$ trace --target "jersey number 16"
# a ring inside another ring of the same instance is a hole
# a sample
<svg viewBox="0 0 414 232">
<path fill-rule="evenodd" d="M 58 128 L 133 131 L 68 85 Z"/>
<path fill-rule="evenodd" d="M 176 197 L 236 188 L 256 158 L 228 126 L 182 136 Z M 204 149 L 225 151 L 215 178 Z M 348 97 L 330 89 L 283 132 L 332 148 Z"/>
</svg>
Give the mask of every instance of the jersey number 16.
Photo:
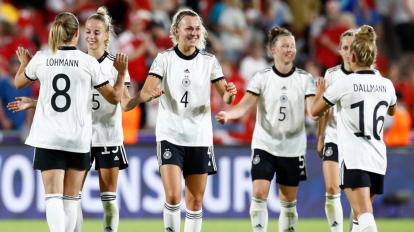
<svg viewBox="0 0 414 232">
<path fill-rule="evenodd" d="M 374 110 L 372 118 L 373 118 L 373 135 L 374 139 L 379 140 L 381 139 L 380 135 L 384 125 L 385 117 L 386 116 L 382 115 L 378 116 L 378 111 L 381 106 L 383 106 L 388 107 L 388 103 L 384 101 L 380 101 L 375 107 Z M 366 134 L 364 120 L 365 117 L 364 112 L 364 101 L 360 101 L 355 103 L 351 105 L 351 109 L 358 108 L 359 108 L 359 132 L 354 133 L 355 136 L 359 137 L 363 137 L 369 140 L 371 139 L 371 136 Z M 381 127 L 378 129 L 379 122 L 381 122 Z"/>
</svg>

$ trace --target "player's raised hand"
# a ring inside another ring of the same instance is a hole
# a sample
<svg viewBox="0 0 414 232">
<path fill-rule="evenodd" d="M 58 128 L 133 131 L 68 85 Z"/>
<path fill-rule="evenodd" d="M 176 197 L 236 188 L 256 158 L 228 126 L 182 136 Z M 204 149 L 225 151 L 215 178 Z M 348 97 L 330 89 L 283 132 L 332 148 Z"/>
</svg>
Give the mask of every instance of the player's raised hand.
<svg viewBox="0 0 414 232">
<path fill-rule="evenodd" d="M 316 96 L 322 96 L 324 93 L 326 88 L 325 83 L 325 82 L 324 78 L 319 78 L 316 83 Z"/>
<path fill-rule="evenodd" d="M 125 74 L 128 68 L 128 56 L 125 54 L 121 53 L 117 53 L 113 64 L 115 68 L 118 72 L 118 73 Z"/>
<path fill-rule="evenodd" d="M 225 85 L 226 91 L 227 92 L 228 92 L 230 96 L 233 96 L 237 94 L 237 89 L 233 82 L 230 82 Z"/>
<path fill-rule="evenodd" d="M 28 50 L 23 47 L 18 47 L 16 51 L 16 54 L 20 63 L 23 64 L 27 64 L 31 60 L 32 56 Z"/>
<path fill-rule="evenodd" d="M 164 91 L 158 88 L 154 88 L 156 89 L 152 90 L 151 95 L 151 100 L 154 99 L 158 98 L 159 97 L 163 94 L 164 94 Z"/>
<path fill-rule="evenodd" d="M 23 111 L 28 109 L 33 108 L 36 106 L 36 100 L 26 97 L 17 97 L 16 96 L 15 101 L 9 102 L 7 106 L 8 110 L 12 111 L 13 112 L 18 112 Z"/>
<path fill-rule="evenodd" d="M 217 113 L 215 117 L 218 123 L 219 122 L 221 124 L 225 124 L 228 120 L 227 116 L 227 112 L 225 111 L 221 111 Z"/>
</svg>

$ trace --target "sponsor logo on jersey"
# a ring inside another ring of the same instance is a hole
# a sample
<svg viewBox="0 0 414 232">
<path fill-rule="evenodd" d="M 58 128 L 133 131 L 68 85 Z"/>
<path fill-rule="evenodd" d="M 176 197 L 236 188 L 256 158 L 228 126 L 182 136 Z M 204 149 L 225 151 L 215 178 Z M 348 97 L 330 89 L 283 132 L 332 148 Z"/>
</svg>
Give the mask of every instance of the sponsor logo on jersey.
<svg viewBox="0 0 414 232">
<path fill-rule="evenodd" d="M 256 155 L 253 159 L 252 163 L 255 165 L 257 165 L 260 161 L 260 156 L 258 155 Z"/>
<path fill-rule="evenodd" d="M 190 73 L 189 69 L 186 69 L 185 68 L 184 73 Z"/>
<path fill-rule="evenodd" d="M 185 76 L 183 80 L 182 81 L 182 86 L 186 88 L 190 86 L 191 82 L 189 78 L 187 77 L 189 76 Z"/>
<path fill-rule="evenodd" d="M 289 100 L 288 99 L 287 95 L 283 94 L 284 95 L 281 95 L 280 99 L 281 103 L 285 103 Z"/>
<path fill-rule="evenodd" d="M 163 154 L 163 158 L 166 159 L 170 159 L 172 157 L 172 153 L 167 149 Z"/>
<path fill-rule="evenodd" d="M 119 161 L 119 160 L 118 156 L 115 156 L 114 161 Z"/>
<path fill-rule="evenodd" d="M 287 90 L 287 88 L 288 87 L 284 86 L 280 89 L 283 90 Z"/>
</svg>

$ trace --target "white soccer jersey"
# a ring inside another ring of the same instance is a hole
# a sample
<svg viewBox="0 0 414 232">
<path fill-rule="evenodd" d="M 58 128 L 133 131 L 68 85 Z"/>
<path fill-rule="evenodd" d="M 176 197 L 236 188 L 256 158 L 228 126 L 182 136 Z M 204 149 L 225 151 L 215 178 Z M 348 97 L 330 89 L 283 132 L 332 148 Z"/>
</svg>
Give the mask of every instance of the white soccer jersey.
<svg viewBox="0 0 414 232">
<path fill-rule="evenodd" d="M 328 121 L 327 126 L 325 132 L 325 143 L 337 143 L 337 110 L 336 105 L 332 107 L 332 114 Z M 341 78 L 345 78 L 350 74 L 353 72 L 346 71 L 343 65 L 338 65 L 336 66 L 331 68 L 327 70 L 324 77 L 325 81 L 327 87 L 331 86 L 337 79 Z"/>
<path fill-rule="evenodd" d="M 291 72 L 284 74 L 280 73 L 274 66 L 272 68 L 268 68 L 256 74 L 249 83 L 247 91 L 259 97 L 256 120 L 252 143 L 252 149 L 262 149 L 276 156 L 285 157 L 296 157 L 305 155 L 306 147 L 305 114 L 305 97 L 315 95 L 315 88 L 314 79 L 310 74 L 303 70 L 294 67 Z"/>
<path fill-rule="evenodd" d="M 211 83 L 222 79 L 223 75 L 221 67 L 215 56 L 206 52 L 197 50 L 193 55 L 186 56 L 179 51 L 176 46 L 159 54 L 154 61 L 148 73 L 161 79 L 161 86 L 165 93 L 160 98 L 156 128 L 156 141 L 166 140 L 174 144 L 184 146 L 212 146 L 213 141 L 210 102 L 210 95 Z"/>
<path fill-rule="evenodd" d="M 396 99 L 395 90 L 391 81 L 383 77 L 372 70 L 367 70 L 351 74 L 346 78 L 340 78 L 326 90 L 324 97 L 325 101 L 331 105 L 336 104 L 338 111 L 338 119 L 337 123 L 338 133 L 338 147 L 343 161 L 348 169 L 358 169 L 385 175 L 387 162 L 386 161 L 386 148 L 383 139 L 383 133 L 384 119 L 387 113 L 389 107 L 396 104 Z"/>
<path fill-rule="evenodd" d="M 93 108 L 92 117 L 92 147 L 115 146 L 119 146 L 123 144 L 122 114 L 121 106 L 120 103 L 114 105 L 110 103 L 94 88 L 92 91 L 92 110 Z M 112 86 L 114 85 L 117 79 L 118 73 L 113 64 L 115 57 L 109 53 L 105 52 L 103 56 L 98 59 L 101 68 L 101 72 L 105 79 L 107 79 Z M 128 72 L 127 72 L 124 79 L 125 85 L 129 87 L 130 81 L 130 77 Z"/>
<path fill-rule="evenodd" d="M 92 120 L 91 101 L 92 87 L 98 87 L 108 83 L 100 73 L 100 69 L 99 64 L 96 59 L 78 50 L 74 47 L 61 47 L 53 55 L 51 51 L 38 51 L 29 63 L 25 70 L 25 75 L 29 80 L 40 80 L 40 91 L 34 117 L 29 136 L 26 140 L 26 144 L 36 147 L 82 153 L 90 152 L 92 133 Z"/>
</svg>

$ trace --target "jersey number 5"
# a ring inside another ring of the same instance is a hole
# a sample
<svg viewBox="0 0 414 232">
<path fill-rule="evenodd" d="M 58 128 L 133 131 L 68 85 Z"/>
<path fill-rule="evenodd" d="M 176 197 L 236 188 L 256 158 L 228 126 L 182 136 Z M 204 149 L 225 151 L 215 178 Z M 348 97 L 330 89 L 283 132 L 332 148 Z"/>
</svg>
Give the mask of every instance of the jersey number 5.
<svg viewBox="0 0 414 232">
<path fill-rule="evenodd" d="M 381 139 L 380 135 L 384 125 L 385 117 L 386 116 L 382 115 L 378 116 L 378 111 L 381 106 L 383 106 L 388 107 L 388 103 L 384 101 L 380 101 L 375 107 L 374 109 L 373 116 L 373 136 L 376 140 L 380 140 Z M 358 108 L 359 108 L 359 132 L 354 133 L 355 136 L 360 137 L 364 137 L 369 140 L 371 139 L 371 136 L 365 134 L 364 113 L 364 101 L 360 101 L 351 105 L 351 109 Z M 380 128 L 378 129 L 379 122 L 382 122 Z"/>
<path fill-rule="evenodd" d="M 63 74 L 58 74 L 53 78 L 52 83 L 52 87 L 55 92 L 52 96 L 51 100 L 51 104 L 53 109 L 58 112 L 64 112 L 68 110 L 71 104 L 71 99 L 68 93 L 67 93 L 70 88 L 70 80 L 67 75 Z M 60 96 L 61 96 L 66 99 L 65 100 L 65 104 L 61 107 L 59 107 L 56 103 L 56 99 Z M 59 78 L 63 80 L 65 84 L 63 88 L 64 89 L 59 89 L 57 85 Z"/>
</svg>

